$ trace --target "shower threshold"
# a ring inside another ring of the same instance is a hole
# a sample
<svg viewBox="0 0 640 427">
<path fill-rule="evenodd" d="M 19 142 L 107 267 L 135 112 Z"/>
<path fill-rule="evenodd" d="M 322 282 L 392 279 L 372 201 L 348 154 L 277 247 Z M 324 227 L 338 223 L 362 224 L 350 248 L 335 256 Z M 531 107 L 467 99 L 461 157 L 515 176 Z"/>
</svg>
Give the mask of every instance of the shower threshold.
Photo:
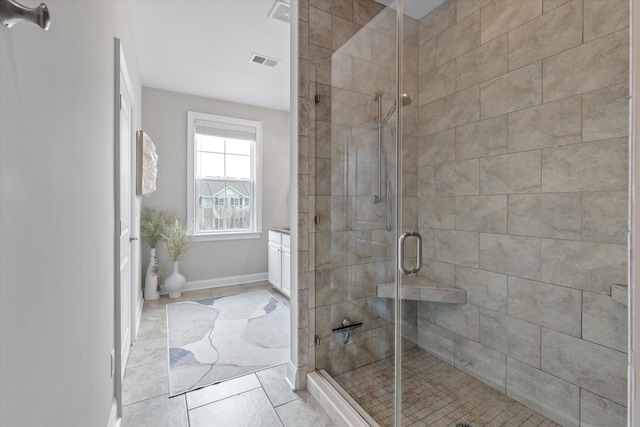
<svg viewBox="0 0 640 427">
<path fill-rule="evenodd" d="M 452 427 L 461 424 L 473 427 L 516 426 L 560 427 L 560 425 L 497 390 L 425 351 L 419 347 L 403 352 L 402 368 L 403 372 L 402 385 L 402 426 L 423 427 L 421 426 Z M 394 425 L 394 358 L 390 357 L 332 377 L 328 373 L 321 371 L 323 378 L 361 418 L 367 425 L 385 427 Z"/>
</svg>

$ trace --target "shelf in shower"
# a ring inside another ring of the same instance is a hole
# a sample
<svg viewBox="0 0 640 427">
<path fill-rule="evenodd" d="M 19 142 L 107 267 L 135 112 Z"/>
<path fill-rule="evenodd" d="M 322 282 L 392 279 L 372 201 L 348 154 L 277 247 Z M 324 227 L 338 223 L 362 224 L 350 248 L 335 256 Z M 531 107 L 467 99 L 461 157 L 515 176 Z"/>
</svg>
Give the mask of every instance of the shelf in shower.
<svg viewBox="0 0 640 427">
<path fill-rule="evenodd" d="M 402 298 L 409 300 L 459 304 L 466 304 L 466 290 L 452 286 L 417 277 L 418 278 L 408 278 L 406 283 L 402 284 Z M 388 283 L 378 284 L 377 296 L 383 298 L 395 298 L 395 286 L 393 282 Z"/>
</svg>

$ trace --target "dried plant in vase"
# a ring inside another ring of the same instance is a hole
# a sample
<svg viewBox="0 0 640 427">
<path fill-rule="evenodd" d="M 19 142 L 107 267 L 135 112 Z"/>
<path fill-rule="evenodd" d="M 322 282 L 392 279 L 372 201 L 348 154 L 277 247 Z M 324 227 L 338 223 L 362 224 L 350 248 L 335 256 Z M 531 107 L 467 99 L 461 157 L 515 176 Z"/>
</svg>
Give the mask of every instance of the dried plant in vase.
<svg viewBox="0 0 640 427">
<path fill-rule="evenodd" d="M 184 226 L 176 220 L 171 226 L 167 224 L 161 234 L 168 254 L 174 262 L 174 266 L 172 274 L 165 280 L 165 287 L 169 293 L 169 298 L 176 298 L 180 297 L 182 288 L 185 286 L 185 277 L 178 272 L 179 261 L 184 254 L 191 240 L 190 230 L 188 226 Z"/>
<path fill-rule="evenodd" d="M 154 208 L 150 208 L 144 207 L 141 213 L 141 235 L 147 242 L 151 248 L 149 264 L 145 276 L 145 291 L 144 295 L 146 300 L 154 300 L 158 298 L 160 289 L 158 275 L 153 273 L 158 264 L 156 256 L 156 247 L 158 243 L 162 238 L 162 233 L 166 224 L 175 222 L 175 213 L 165 210 L 158 210 Z"/>
</svg>

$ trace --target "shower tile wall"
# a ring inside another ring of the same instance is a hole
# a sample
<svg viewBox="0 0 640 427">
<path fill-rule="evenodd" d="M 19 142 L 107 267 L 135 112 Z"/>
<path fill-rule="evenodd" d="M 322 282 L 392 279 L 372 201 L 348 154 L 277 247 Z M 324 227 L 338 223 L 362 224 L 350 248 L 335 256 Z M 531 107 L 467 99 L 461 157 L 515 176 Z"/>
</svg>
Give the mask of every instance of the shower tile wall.
<svg viewBox="0 0 640 427">
<path fill-rule="evenodd" d="M 301 185 L 308 185 L 308 203 L 301 207 L 301 232 L 308 230 L 308 263 L 303 270 L 308 273 L 311 329 L 309 333 L 309 368 L 326 370 L 335 375 L 389 356 L 393 354 L 393 300 L 376 297 L 378 284 L 394 280 L 394 231 L 385 230 L 385 202 L 373 204 L 372 196 L 377 193 L 378 171 L 378 154 L 377 125 L 372 122 L 378 108 L 373 94 L 381 91 L 383 115 L 392 108 L 395 97 L 395 11 L 370 0 L 311 0 L 308 5 L 308 24 L 307 57 L 303 63 L 309 84 L 305 91 L 308 108 L 304 112 L 308 125 L 302 126 L 308 132 L 300 142 L 309 145 L 299 150 L 309 155 L 301 159 L 308 173 L 301 178 Z M 405 193 L 403 219 L 408 228 L 416 229 L 418 224 L 417 169 L 418 105 L 416 101 L 405 108 L 404 183 Z M 417 98 L 418 80 L 418 22 L 408 17 L 405 21 L 405 91 Z M 417 339 L 417 304 L 409 301 L 404 308 L 405 348 L 415 347 Z M 348 344 L 344 345 L 342 334 L 332 333 L 331 329 L 340 326 L 344 318 L 363 323 L 362 327 L 354 331 Z M 392 157 L 391 132 L 396 123 L 391 122 L 383 128 L 383 139 L 388 155 Z M 321 96 L 317 105 L 312 101 L 316 93 Z M 314 346 L 313 335 L 320 339 L 320 345 Z M 321 220 L 315 225 L 314 216 Z"/>
<path fill-rule="evenodd" d="M 467 305 L 453 305 L 421 302 L 417 307 L 418 345 L 565 426 L 589 425 L 626 426 L 627 307 L 610 298 L 610 286 L 627 282 L 628 108 L 629 1 L 623 0 L 449 0 L 420 20 L 418 27 L 418 224 L 426 242 L 423 277 L 467 289 Z"/>
</svg>

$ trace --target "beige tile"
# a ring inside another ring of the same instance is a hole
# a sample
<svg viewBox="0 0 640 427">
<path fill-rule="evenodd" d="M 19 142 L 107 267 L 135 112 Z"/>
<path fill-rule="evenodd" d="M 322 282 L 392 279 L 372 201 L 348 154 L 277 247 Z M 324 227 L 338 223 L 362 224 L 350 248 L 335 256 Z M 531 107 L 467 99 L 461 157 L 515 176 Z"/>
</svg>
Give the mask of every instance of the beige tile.
<svg viewBox="0 0 640 427">
<path fill-rule="evenodd" d="M 419 46 L 419 22 L 417 19 L 404 15 L 403 20 L 403 41 L 414 46 Z"/>
<path fill-rule="evenodd" d="M 627 306 L 614 301 L 610 296 L 595 294 L 588 292 L 583 292 L 583 302 L 582 339 L 592 342 L 626 353 L 628 352 L 628 310 Z"/>
<path fill-rule="evenodd" d="M 496 0 L 482 8 L 482 29 L 481 38 L 483 44 L 533 19 L 542 14 L 542 0 L 529 0 L 524 2 L 520 0 Z"/>
<path fill-rule="evenodd" d="M 508 277 L 508 313 L 512 316 L 539 325 L 577 337 L 581 336 L 581 309 L 582 293 L 578 290 L 515 277 Z"/>
<path fill-rule="evenodd" d="M 568 241 L 548 239 L 542 239 L 541 254 L 542 258 L 541 269 L 541 281 L 603 294 L 609 294 L 611 284 L 627 284 L 627 253 L 626 246 L 597 243 Z"/>
<path fill-rule="evenodd" d="M 164 395 L 136 403 L 131 405 L 123 406 L 122 411 L 122 427 L 155 427 L 160 425 L 164 425 L 174 427 L 186 427 L 189 425 L 184 396 L 177 396 L 170 399 L 168 395 Z"/>
<path fill-rule="evenodd" d="M 371 35 L 372 39 L 372 60 L 375 64 L 390 68 L 395 68 L 396 47 L 395 38 L 391 36 L 378 32 L 373 31 Z"/>
<path fill-rule="evenodd" d="M 462 126 L 456 128 L 455 149 L 455 160 L 461 160 L 493 156 L 507 153 L 507 115 L 503 115 Z"/>
<path fill-rule="evenodd" d="M 496 351 L 464 337 L 456 335 L 455 340 L 455 366 L 495 388 L 504 393 L 506 386 L 506 356 Z"/>
<path fill-rule="evenodd" d="M 506 380 L 507 395 L 522 403 L 566 427 L 578 427 L 580 420 L 580 389 L 576 386 L 532 367 L 508 356 Z"/>
<path fill-rule="evenodd" d="M 419 78 L 419 105 L 427 104 L 451 94 L 455 92 L 456 86 L 456 61 L 451 61 L 423 74 Z"/>
<path fill-rule="evenodd" d="M 455 228 L 459 230 L 500 233 L 507 233 L 507 196 L 503 195 L 496 195 L 494 196 L 460 196 L 456 198 L 455 215 Z"/>
<path fill-rule="evenodd" d="M 584 2 L 584 41 L 587 42 L 607 34 L 611 33 L 629 26 L 629 2 L 625 0 L 588 0 Z"/>
<path fill-rule="evenodd" d="M 435 195 L 435 166 L 427 166 L 423 167 L 418 167 L 418 195 L 420 198 Z"/>
<path fill-rule="evenodd" d="M 486 81 L 503 74 L 508 71 L 508 65 L 507 36 L 504 35 L 473 50 L 463 55 L 456 58 L 456 88 L 459 90 Z"/>
<path fill-rule="evenodd" d="M 435 313 L 435 323 L 444 328 L 471 339 L 477 340 L 479 335 L 479 308 L 471 304 L 460 305 L 456 304 L 436 304 Z"/>
<path fill-rule="evenodd" d="M 582 1 L 577 0 L 569 3 L 555 9 L 509 32 L 509 69 L 513 70 L 540 60 L 582 44 Z"/>
<path fill-rule="evenodd" d="M 481 269 L 510 275 L 538 280 L 540 277 L 540 239 L 536 238 L 480 233 L 479 258 L 479 264 Z"/>
<path fill-rule="evenodd" d="M 604 243 L 611 243 L 624 245 L 627 244 L 628 214 L 628 195 L 626 191 L 618 192 L 600 192 L 584 193 L 583 198 L 582 213 L 583 217 L 582 226 L 583 240 Z"/>
<path fill-rule="evenodd" d="M 428 351 L 443 360 L 451 364 L 454 364 L 454 333 L 422 318 L 418 317 L 417 321 L 418 327 L 418 346 L 423 349 Z"/>
<path fill-rule="evenodd" d="M 277 407 L 286 403 L 302 398 L 306 397 L 310 394 L 306 390 L 294 391 L 286 384 L 285 379 L 287 372 L 287 364 L 283 364 L 257 372 L 256 374 L 269 399 L 274 407 Z"/>
<path fill-rule="evenodd" d="M 309 44 L 315 45 L 326 48 L 331 49 L 332 46 L 331 41 L 331 14 L 314 7 L 309 7 Z"/>
<path fill-rule="evenodd" d="M 452 26 L 437 36 L 436 45 L 436 65 L 441 65 L 452 60 L 473 49 L 480 46 L 480 33 L 481 29 L 480 22 L 480 12 L 476 12 L 468 17 Z M 456 8 L 455 4 L 450 7 Z"/>
<path fill-rule="evenodd" d="M 478 267 L 478 233 L 462 231 L 442 230 L 436 230 L 435 237 L 435 255 L 437 260 L 453 264 L 474 267 Z"/>
<path fill-rule="evenodd" d="M 427 134 L 432 133 L 436 131 L 436 122 L 437 118 L 436 113 L 436 103 L 434 102 L 429 104 L 420 105 L 418 111 L 418 126 L 419 136 L 423 136 Z"/>
<path fill-rule="evenodd" d="M 582 388 L 620 404 L 625 404 L 627 392 L 627 381 L 626 377 L 627 355 L 623 353 L 554 331 L 542 329 L 542 349 L 541 364 L 542 370 L 576 385 Z"/>
<path fill-rule="evenodd" d="M 419 22 L 419 43 L 420 45 L 435 37 L 450 27 L 456 24 L 456 6 L 455 2 L 445 1 L 444 3 L 428 14 L 423 17 Z"/>
<path fill-rule="evenodd" d="M 592 142 L 542 150 L 542 192 L 595 191 L 611 191 L 626 190 L 628 185 L 628 148 L 627 137 L 609 140 Z"/>
<path fill-rule="evenodd" d="M 425 277 L 429 280 L 447 285 L 454 285 L 455 281 L 455 266 L 452 264 L 438 261 L 431 259 L 423 259 L 423 268 L 420 273 L 421 277 Z M 433 238 L 435 241 L 435 232 Z"/>
<path fill-rule="evenodd" d="M 475 86 L 452 94 L 440 99 L 435 102 L 436 116 L 436 130 L 442 130 L 476 121 L 480 119 L 480 86 Z"/>
<path fill-rule="evenodd" d="M 456 226 L 456 197 L 421 197 L 419 201 L 419 217 L 418 225 L 421 227 L 445 229 L 454 229 Z"/>
<path fill-rule="evenodd" d="M 458 21 L 463 19 L 490 3 L 493 0 L 457 0 L 457 17 Z"/>
<path fill-rule="evenodd" d="M 480 194 L 486 194 L 536 193 L 540 191 L 541 171 L 539 150 L 521 153 L 511 154 L 480 159 Z"/>
<path fill-rule="evenodd" d="M 325 11 L 333 15 L 336 15 L 342 18 L 351 20 L 353 16 L 352 9 L 352 0 L 309 0 L 309 6 L 317 8 Z"/>
<path fill-rule="evenodd" d="M 436 166 L 436 195 L 448 196 L 467 195 L 477 195 L 479 191 L 479 182 L 478 173 L 479 161 L 475 159 L 457 162 L 441 164 Z"/>
<path fill-rule="evenodd" d="M 369 61 L 373 61 L 372 35 L 375 32 L 367 28 L 361 28 L 354 36 L 348 39 L 337 51 L 343 54 Z M 347 32 L 352 31 L 356 27 L 350 27 L 350 29 L 342 30 Z"/>
<path fill-rule="evenodd" d="M 466 290 L 467 294 L 467 303 L 476 305 L 503 313 L 507 313 L 507 276 L 504 275 L 462 266 L 456 266 L 456 286 Z"/>
<path fill-rule="evenodd" d="M 629 38 L 628 30 L 621 30 L 551 57 L 544 60 L 543 73 L 544 103 L 613 85 L 627 82 L 629 77 L 628 66 Z"/>
<path fill-rule="evenodd" d="M 344 19 L 335 15 L 331 15 L 331 36 L 332 42 L 331 47 L 334 51 L 338 51 L 342 46 L 349 42 L 352 38 L 362 27 L 358 24 L 346 19 Z"/>
<path fill-rule="evenodd" d="M 226 381 L 190 392 L 186 394 L 187 408 L 192 409 L 214 402 L 231 397 L 244 392 L 259 388 L 262 386 L 254 373 Z"/>
<path fill-rule="evenodd" d="M 613 86 L 583 94 L 583 116 L 582 120 L 583 124 L 583 141 L 588 141 L 608 139 L 625 136 L 627 136 L 629 131 L 629 91 L 627 82 L 619 85 Z"/>
<path fill-rule="evenodd" d="M 189 418 L 190 426 L 197 427 L 215 425 L 243 425 L 262 426 L 267 427 L 282 426 L 277 414 L 268 399 L 264 391 L 260 388 L 254 390 L 248 391 L 229 398 L 218 401 L 189 411 Z"/>
<path fill-rule="evenodd" d="M 126 369 L 122 392 L 122 405 L 127 405 L 163 395 L 166 394 L 169 388 L 169 381 L 167 367 L 167 361 L 158 362 L 131 367 Z"/>
<path fill-rule="evenodd" d="M 540 326 L 517 319 L 508 315 L 489 310 L 480 309 L 479 332 L 479 342 L 482 344 L 535 367 L 539 368 L 540 358 Z"/>
<path fill-rule="evenodd" d="M 368 23 L 385 8 L 382 4 L 365 0 L 353 0 L 352 4 L 353 12 L 353 20 L 359 24 L 364 25 Z"/>
<path fill-rule="evenodd" d="M 573 97 L 510 113 L 508 117 L 508 151 L 513 152 L 572 144 L 581 142 L 582 130 L 582 101 L 580 96 Z"/>
<path fill-rule="evenodd" d="M 308 426 L 331 427 L 336 426 L 327 414 L 312 396 L 305 397 L 285 404 L 276 408 L 276 410 L 285 427 L 294 427 L 307 425 Z"/>
<path fill-rule="evenodd" d="M 444 131 L 429 134 L 420 139 L 420 144 L 418 148 L 418 165 L 420 166 L 433 165 L 455 161 L 456 137 L 455 129 L 449 129 Z"/>
<path fill-rule="evenodd" d="M 564 4 L 572 0 L 543 0 L 543 13 L 547 13 Z"/>
<path fill-rule="evenodd" d="M 436 68 L 435 53 L 435 45 L 436 47 L 435 39 L 431 39 L 430 41 L 426 42 L 419 46 L 418 57 L 418 75 L 421 76 L 426 73 Z"/>
<path fill-rule="evenodd" d="M 352 127 L 356 127 L 371 121 L 370 112 L 372 98 L 370 94 L 357 94 L 351 91 L 347 91 L 336 88 L 331 89 L 331 123 L 347 125 Z"/>
<path fill-rule="evenodd" d="M 576 240 L 580 240 L 582 236 L 582 198 L 580 193 L 557 193 L 553 194 L 509 195 L 508 206 L 509 215 L 508 222 L 509 234 Z"/>
<path fill-rule="evenodd" d="M 385 67 L 374 64 L 370 62 L 358 59 L 353 59 L 353 90 L 365 96 L 368 96 L 372 105 L 375 104 L 372 94 L 376 92 L 392 93 L 394 89 L 394 82 L 390 77 L 389 69 Z M 354 125 L 359 123 L 353 123 Z"/>
<path fill-rule="evenodd" d="M 618 427 L 623 427 L 627 426 L 627 410 L 625 406 L 619 405 L 592 393 L 586 390 L 581 391 L 580 409 L 582 425 L 593 427 L 599 426 Z"/>
<path fill-rule="evenodd" d="M 542 62 L 538 62 L 480 84 L 480 102 L 481 118 L 487 118 L 527 108 L 538 105 L 542 103 L 542 88 L 543 84 L 542 77 Z"/>
</svg>

